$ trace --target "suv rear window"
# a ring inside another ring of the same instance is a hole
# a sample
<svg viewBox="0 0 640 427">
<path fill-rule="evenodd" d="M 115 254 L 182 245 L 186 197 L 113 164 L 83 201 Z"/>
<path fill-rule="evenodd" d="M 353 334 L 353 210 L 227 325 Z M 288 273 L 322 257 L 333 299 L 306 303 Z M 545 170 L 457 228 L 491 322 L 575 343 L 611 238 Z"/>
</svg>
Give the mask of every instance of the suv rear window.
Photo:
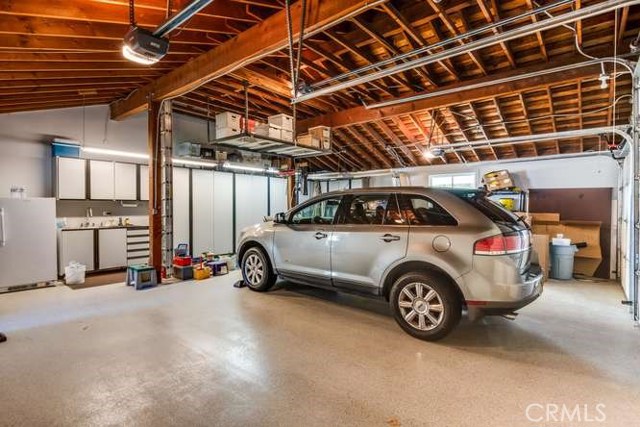
<svg viewBox="0 0 640 427">
<path fill-rule="evenodd" d="M 478 190 L 470 190 L 455 189 L 451 190 L 446 190 L 473 206 L 494 222 L 510 223 L 515 224 L 519 222 L 519 218 L 515 215 L 507 210 L 497 203 L 491 200 L 486 197 L 486 192 Z"/>
</svg>

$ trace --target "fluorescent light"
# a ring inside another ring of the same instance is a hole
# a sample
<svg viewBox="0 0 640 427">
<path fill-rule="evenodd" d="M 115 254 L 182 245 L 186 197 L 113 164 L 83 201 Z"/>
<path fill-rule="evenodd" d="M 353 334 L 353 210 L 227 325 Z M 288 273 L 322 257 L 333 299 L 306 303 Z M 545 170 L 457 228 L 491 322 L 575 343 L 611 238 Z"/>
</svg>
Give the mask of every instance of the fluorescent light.
<svg viewBox="0 0 640 427">
<path fill-rule="evenodd" d="M 81 147 L 82 151 L 89 153 L 103 155 L 115 156 L 120 157 L 125 157 L 141 159 L 149 159 L 147 154 L 131 152 L 117 150 L 107 149 L 95 147 Z"/>
<path fill-rule="evenodd" d="M 139 54 L 133 51 L 129 46 L 125 44 L 122 48 L 122 53 L 125 58 L 129 60 L 140 64 L 147 65 L 151 65 L 156 63 L 160 60 L 156 58 L 150 58 Z"/>
<path fill-rule="evenodd" d="M 172 158 L 172 162 L 175 164 L 180 164 L 190 166 L 196 166 L 209 167 L 214 168 L 218 166 L 218 163 L 214 162 L 209 162 L 199 161 L 189 160 L 178 158 Z"/>
<path fill-rule="evenodd" d="M 82 151 L 87 153 L 110 156 L 123 157 L 148 160 L 150 158 L 147 154 L 100 148 L 96 147 L 81 147 Z M 277 174 L 279 171 L 275 168 L 269 168 L 249 166 L 225 162 L 222 166 L 226 169 L 253 172 Z M 203 161 L 191 160 L 180 158 L 172 158 L 172 163 L 188 166 L 196 166 L 214 168 L 219 167 L 219 163 Z"/>
<path fill-rule="evenodd" d="M 598 79 L 600 80 L 600 88 L 603 89 L 607 89 L 608 87 L 608 81 L 610 77 L 607 75 L 603 73 L 601 73 Z"/>
<path fill-rule="evenodd" d="M 432 147 L 434 148 L 427 149 L 423 152 L 423 156 L 428 159 L 433 159 L 441 157 L 444 155 L 444 151 L 442 148 L 436 147 Z"/>
<path fill-rule="evenodd" d="M 223 165 L 224 168 L 234 170 L 238 170 L 251 172 L 270 173 L 277 173 L 277 170 L 273 168 L 265 168 L 241 165 L 236 164 L 232 164 L 226 161 Z"/>
</svg>

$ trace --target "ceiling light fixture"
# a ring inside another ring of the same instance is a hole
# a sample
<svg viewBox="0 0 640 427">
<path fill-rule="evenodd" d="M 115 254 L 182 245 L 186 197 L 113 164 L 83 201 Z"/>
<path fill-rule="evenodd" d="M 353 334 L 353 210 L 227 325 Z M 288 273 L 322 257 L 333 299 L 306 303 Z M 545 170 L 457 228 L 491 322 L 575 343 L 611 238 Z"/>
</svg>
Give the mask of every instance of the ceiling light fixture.
<svg viewBox="0 0 640 427">
<path fill-rule="evenodd" d="M 148 159 L 148 155 L 141 153 L 130 152 L 117 150 L 107 149 L 95 147 L 81 147 L 82 151 L 87 153 L 101 155 L 120 157 L 134 158 L 139 159 Z"/>
<path fill-rule="evenodd" d="M 608 87 L 608 81 L 610 78 L 609 76 L 603 73 L 599 76 L 598 80 L 600 81 L 600 88 L 603 89 L 607 89 Z"/>
<path fill-rule="evenodd" d="M 122 53 L 125 58 L 131 61 L 145 65 L 151 65 L 156 63 L 167 54 L 169 46 L 169 42 L 166 38 L 158 37 L 146 30 L 133 25 L 125 36 L 122 48 Z"/>
<path fill-rule="evenodd" d="M 443 156 L 445 152 L 444 149 L 436 147 L 432 147 L 432 148 L 427 149 L 423 152 L 423 156 L 428 159 L 433 159 L 438 158 Z"/>
</svg>

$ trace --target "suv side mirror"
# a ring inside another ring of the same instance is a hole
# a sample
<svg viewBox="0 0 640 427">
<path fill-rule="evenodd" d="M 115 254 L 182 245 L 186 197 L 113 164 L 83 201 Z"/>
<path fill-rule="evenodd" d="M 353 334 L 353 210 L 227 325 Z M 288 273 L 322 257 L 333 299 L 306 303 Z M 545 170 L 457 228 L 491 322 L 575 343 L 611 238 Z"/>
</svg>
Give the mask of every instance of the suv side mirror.
<svg viewBox="0 0 640 427">
<path fill-rule="evenodd" d="M 274 219 L 274 223 L 279 224 L 286 224 L 287 222 L 286 218 L 285 213 L 279 212 L 280 213 L 276 213 Z"/>
</svg>

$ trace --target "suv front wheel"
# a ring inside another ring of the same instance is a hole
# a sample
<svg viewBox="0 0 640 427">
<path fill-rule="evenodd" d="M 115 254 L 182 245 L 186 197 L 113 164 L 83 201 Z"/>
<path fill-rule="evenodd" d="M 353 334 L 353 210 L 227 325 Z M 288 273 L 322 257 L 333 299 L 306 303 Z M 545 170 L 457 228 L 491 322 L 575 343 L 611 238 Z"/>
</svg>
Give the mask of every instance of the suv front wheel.
<svg viewBox="0 0 640 427">
<path fill-rule="evenodd" d="M 246 285 L 253 290 L 263 292 L 269 290 L 275 283 L 277 278 L 272 269 L 267 256 L 262 250 L 256 247 L 254 247 L 247 250 L 243 256 L 241 265 L 243 278 Z"/>
<path fill-rule="evenodd" d="M 429 272 L 415 272 L 401 276 L 394 284 L 390 293 L 390 302 L 396 321 L 407 333 L 422 340 L 433 341 L 443 338 L 455 328 L 461 317 L 461 301 L 448 281 L 439 275 Z"/>
</svg>

